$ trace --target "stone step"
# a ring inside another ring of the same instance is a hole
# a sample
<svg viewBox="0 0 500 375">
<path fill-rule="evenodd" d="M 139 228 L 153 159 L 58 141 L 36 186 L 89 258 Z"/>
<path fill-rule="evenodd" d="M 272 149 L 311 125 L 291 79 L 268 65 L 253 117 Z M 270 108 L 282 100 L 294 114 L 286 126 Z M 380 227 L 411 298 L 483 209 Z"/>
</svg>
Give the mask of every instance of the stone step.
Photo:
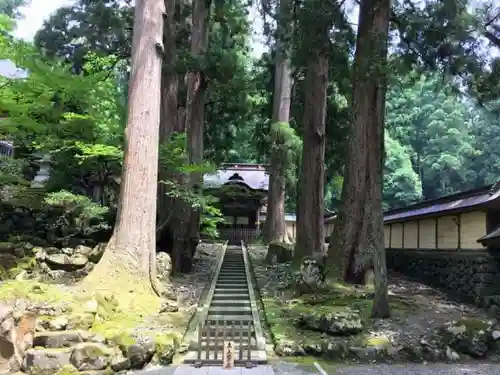
<svg viewBox="0 0 500 375">
<path fill-rule="evenodd" d="M 216 289 L 247 289 L 248 287 L 249 286 L 245 283 L 227 283 L 217 282 L 216 285 Z"/>
<path fill-rule="evenodd" d="M 223 295 L 224 294 L 248 294 L 248 288 L 246 287 L 244 288 L 216 288 L 215 290 L 215 294 L 219 294 Z"/>
<path fill-rule="evenodd" d="M 247 337 L 249 333 L 254 337 L 255 333 L 252 325 L 252 330 L 250 331 L 246 328 L 242 330 L 241 326 L 228 325 L 223 328 L 219 325 L 218 326 L 212 325 L 208 325 L 208 336 L 213 337 L 216 336 L 222 337 L 223 336 L 229 339 L 233 339 L 237 340 L 240 336 Z M 203 337 L 207 336 L 205 333 Z M 225 329 L 225 331 L 222 330 Z"/>
<path fill-rule="evenodd" d="M 242 284 L 247 285 L 246 278 L 223 278 L 219 277 L 217 281 L 217 283 L 226 284 L 230 284 L 234 285 L 235 284 Z"/>
<path fill-rule="evenodd" d="M 252 315 L 233 315 L 217 314 L 213 314 L 209 313 L 207 319 L 205 320 L 209 321 L 213 321 L 228 322 L 228 321 L 237 322 L 243 321 L 245 322 L 252 321 L 253 319 Z"/>
<path fill-rule="evenodd" d="M 229 293 L 214 293 L 212 300 L 213 301 L 219 301 L 236 300 L 234 301 L 248 300 L 249 302 L 249 298 L 248 289 L 242 293 L 238 293 L 237 291 L 231 290 L 227 292 Z"/>
<path fill-rule="evenodd" d="M 251 303 L 250 300 L 213 300 L 210 307 L 219 307 L 226 306 L 230 307 L 235 306 L 250 306 Z"/>
<path fill-rule="evenodd" d="M 219 274 L 218 279 L 219 280 L 223 279 L 232 280 L 241 280 L 241 282 L 246 282 L 247 278 L 246 279 L 246 274 L 242 273 L 237 273 L 239 274 Z"/>
<path fill-rule="evenodd" d="M 221 275 L 233 274 L 234 275 L 246 275 L 244 269 L 240 269 L 231 267 L 232 268 L 227 267 L 229 268 L 221 269 L 222 270 L 218 273 Z"/>
<path fill-rule="evenodd" d="M 211 306 L 209 309 L 209 315 L 212 314 L 216 314 L 221 313 L 219 314 L 238 315 L 246 315 L 251 314 L 251 307 L 249 306 L 233 306 L 229 307 L 225 306 Z"/>
<path fill-rule="evenodd" d="M 244 273 L 233 273 L 235 274 L 220 273 L 218 279 L 224 278 L 225 279 L 241 279 L 242 281 L 246 281 L 246 274 Z"/>
</svg>

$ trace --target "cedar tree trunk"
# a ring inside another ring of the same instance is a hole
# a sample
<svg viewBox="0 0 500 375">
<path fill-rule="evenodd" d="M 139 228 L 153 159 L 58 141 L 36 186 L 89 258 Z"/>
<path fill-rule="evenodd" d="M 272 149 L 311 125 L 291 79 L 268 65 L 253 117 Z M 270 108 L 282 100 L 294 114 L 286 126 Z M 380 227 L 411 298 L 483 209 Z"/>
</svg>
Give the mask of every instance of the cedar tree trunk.
<svg viewBox="0 0 500 375">
<path fill-rule="evenodd" d="M 120 206 L 114 231 L 102 258 L 83 284 L 98 290 L 104 289 L 124 293 L 135 292 L 152 294 L 151 262 L 155 253 L 155 232 L 157 180 L 157 169 L 158 150 L 161 94 L 160 89 L 161 78 L 162 20 L 164 5 L 162 1 L 152 0 L 138 0 L 135 9 L 132 51 L 132 68 L 129 85 L 128 120 L 125 132 L 125 155 L 121 186 Z"/>
<path fill-rule="evenodd" d="M 390 9 L 390 0 L 363 0 L 360 7 L 358 33 L 354 67 L 351 128 L 342 196 L 343 196 L 336 241 L 332 241 L 330 254 L 338 257 L 345 281 L 362 282 L 364 273 L 373 266 L 375 275 L 375 295 L 372 316 L 377 317 L 389 317 L 389 308 L 387 294 L 387 274 L 384 243 L 382 204 L 382 180 L 384 148 L 384 120 L 387 66 L 387 46 Z"/>
<path fill-rule="evenodd" d="M 204 130 L 204 119 L 206 84 L 204 74 L 200 66 L 197 70 L 188 72 L 187 79 L 186 122 L 187 136 L 187 154 L 189 164 L 200 165 L 203 161 L 204 146 L 203 142 Z M 195 58 L 202 58 L 208 46 L 208 30 L 210 19 L 211 0 L 193 0 L 193 23 L 191 39 L 191 55 Z M 200 211 L 195 209 L 191 209 L 189 215 L 189 235 L 185 252 L 187 271 L 191 268 L 193 256 L 198 242 L 200 223 Z M 190 189 L 197 191 L 201 194 L 203 177 L 201 173 L 191 173 L 189 184 Z"/>
<path fill-rule="evenodd" d="M 276 43 L 276 57 L 274 81 L 273 111 L 272 124 L 289 122 L 292 82 L 290 56 L 290 49 L 285 45 L 289 42 L 286 37 L 290 34 L 289 14 L 290 10 L 290 0 L 280 0 L 280 11 L 278 23 L 278 35 Z M 285 186 L 286 158 L 287 150 L 283 150 L 283 146 L 280 141 L 280 134 L 275 134 L 273 140 L 274 146 L 271 150 L 270 162 L 269 185 L 267 204 L 266 226 L 264 232 L 267 241 L 286 241 L 285 207 Z"/>
<path fill-rule="evenodd" d="M 297 234 L 294 258 L 298 261 L 305 256 L 318 254 L 322 252 L 324 241 L 324 188 L 325 124 L 328 75 L 328 59 L 324 53 L 318 52 L 309 64 L 306 78 L 304 120 L 304 130 L 302 160 L 299 191 L 297 223 Z"/>
</svg>

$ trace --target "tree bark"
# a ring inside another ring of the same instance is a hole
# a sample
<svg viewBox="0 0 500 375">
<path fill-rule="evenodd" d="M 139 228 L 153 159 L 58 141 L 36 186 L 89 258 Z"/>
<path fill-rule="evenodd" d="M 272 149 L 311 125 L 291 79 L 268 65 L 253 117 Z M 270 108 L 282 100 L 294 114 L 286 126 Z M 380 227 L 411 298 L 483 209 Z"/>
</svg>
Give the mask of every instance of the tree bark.
<svg viewBox="0 0 500 375">
<path fill-rule="evenodd" d="M 188 72 L 187 79 L 186 122 L 187 136 L 187 153 L 189 165 L 200 165 L 203 161 L 204 145 L 203 141 L 204 133 L 204 120 L 206 84 L 204 73 L 201 67 L 194 71 Z M 208 31 L 210 19 L 211 0 L 193 0 L 193 23 L 191 39 L 191 51 L 192 57 L 201 60 L 208 46 Z M 198 242 L 200 223 L 200 211 L 197 209 L 191 209 L 189 215 L 189 236 L 187 240 L 187 247 L 185 256 L 186 268 L 191 268 L 193 256 Z M 189 188 L 201 193 L 202 185 L 202 174 L 198 172 L 193 172 L 189 179 Z"/>
<path fill-rule="evenodd" d="M 160 131 L 160 146 L 169 142 L 178 125 L 177 113 L 178 78 L 175 68 L 176 50 L 176 31 L 175 10 L 176 0 L 164 0 L 166 13 L 164 18 L 163 33 L 163 40 L 165 47 L 165 52 L 163 56 L 161 88 L 162 93 L 161 108 Z M 169 204 L 170 199 L 167 195 L 167 189 L 165 184 L 160 183 L 158 187 L 158 207 L 157 221 L 160 229 L 167 228 L 169 224 L 165 225 L 165 221 L 171 217 L 171 204 Z M 161 182 L 172 178 L 173 175 L 159 165 L 159 178 Z M 157 235 L 162 236 L 162 229 Z"/>
<path fill-rule="evenodd" d="M 358 33 L 354 67 L 351 128 L 346 169 L 342 194 L 343 198 L 337 228 L 337 236 L 331 244 L 329 254 L 337 257 L 345 280 L 352 282 L 362 282 L 365 272 L 373 267 L 375 275 L 375 297 L 372 313 L 373 317 L 386 317 L 390 314 L 387 293 L 387 274 L 384 243 L 382 204 L 382 180 L 384 149 L 384 121 L 387 67 L 387 46 L 390 9 L 390 0 L 363 0 L 360 7 Z"/>
<path fill-rule="evenodd" d="M 126 293 L 133 292 L 152 293 L 151 262 L 151 254 L 155 254 L 155 231 L 157 180 L 158 167 L 153 161 L 158 159 L 159 124 L 160 120 L 160 104 L 162 16 L 164 12 L 164 3 L 153 0 L 140 0 L 136 3 L 134 23 L 132 51 L 132 68 L 129 87 L 128 123 L 125 132 L 125 157 L 122 175 L 120 205 L 114 232 L 100 261 L 83 284 L 98 290 L 103 289 Z"/>
<path fill-rule="evenodd" d="M 276 56 L 274 82 L 273 109 L 272 124 L 289 122 L 292 84 L 290 53 L 290 48 L 286 46 L 288 42 L 287 38 L 290 34 L 290 25 L 289 21 L 290 5 L 290 0 L 280 0 L 280 11 L 278 23 L 278 36 L 276 42 Z M 283 146 L 279 134 L 274 134 L 273 142 L 274 146 L 271 151 L 270 162 L 269 184 L 265 234 L 267 242 L 276 241 L 286 241 L 285 209 L 285 191 L 286 187 L 285 174 L 287 166 L 285 162 L 287 150 L 283 150 Z"/>
<path fill-rule="evenodd" d="M 297 237 L 294 257 L 298 260 L 305 256 L 312 255 L 318 255 L 322 252 L 324 241 L 324 180 L 325 172 L 324 168 L 325 146 L 325 122 L 328 76 L 328 59 L 323 51 L 318 51 L 309 64 L 306 79 L 306 90 L 303 128 L 304 130 L 302 160 L 299 191 L 297 223 Z"/>
</svg>

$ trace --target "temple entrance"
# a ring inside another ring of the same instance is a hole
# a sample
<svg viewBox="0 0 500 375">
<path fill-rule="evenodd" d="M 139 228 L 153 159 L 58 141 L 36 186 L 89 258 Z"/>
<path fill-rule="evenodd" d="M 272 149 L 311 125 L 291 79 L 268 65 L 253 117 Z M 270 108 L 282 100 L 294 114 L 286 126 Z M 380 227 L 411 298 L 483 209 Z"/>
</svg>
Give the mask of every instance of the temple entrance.
<svg viewBox="0 0 500 375">
<path fill-rule="evenodd" d="M 227 177 L 220 176 L 220 186 L 209 188 L 211 194 L 219 198 L 220 209 L 224 217 L 224 222 L 218 225 L 219 234 L 221 240 L 226 240 L 232 245 L 238 245 L 243 241 L 247 243 L 253 242 L 259 238 L 261 231 L 261 224 L 259 220 L 261 209 L 265 203 L 267 196 L 267 186 L 268 176 L 264 166 L 258 165 L 232 165 L 219 174 L 224 173 Z"/>
</svg>

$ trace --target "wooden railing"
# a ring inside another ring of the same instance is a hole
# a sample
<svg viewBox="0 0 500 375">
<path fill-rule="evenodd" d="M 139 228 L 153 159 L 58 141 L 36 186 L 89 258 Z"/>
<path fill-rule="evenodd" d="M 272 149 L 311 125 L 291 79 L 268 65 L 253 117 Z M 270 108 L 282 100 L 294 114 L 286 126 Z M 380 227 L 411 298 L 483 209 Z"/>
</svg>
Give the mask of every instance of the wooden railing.
<svg viewBox="0 0 500 375">
<path fill-rule="evenodd" d="M 246 243 L 251 243 L 255 241 L 260 235 L 260 228 L 237 228 L 232 227 L 228 228 L 219 228 L 220 239 L 227 240 L 229 244 L 234 245 L 239 245 L 243 241 Z"/>
<path fill-rule="evenodd" d="M 252 359 L 252 350 L 253 322 L 250 320 L 230 321 L 222 320 L 208 320 L 204 323 L 200 323 L 198 333 L 198 342 L 197 361 L 201 364 L 202 361 L 208 363 L 215 363 L 229 361 L 234 361 L 234 363 L 250 363 Z M 226 356 L 231 356 L 236 353 L 236 358 L 223 358 Z M 227 348 L 229 344 L 233 348 Z M 223 346 L 226 342 L 226 347 Z"/>
</svg>

